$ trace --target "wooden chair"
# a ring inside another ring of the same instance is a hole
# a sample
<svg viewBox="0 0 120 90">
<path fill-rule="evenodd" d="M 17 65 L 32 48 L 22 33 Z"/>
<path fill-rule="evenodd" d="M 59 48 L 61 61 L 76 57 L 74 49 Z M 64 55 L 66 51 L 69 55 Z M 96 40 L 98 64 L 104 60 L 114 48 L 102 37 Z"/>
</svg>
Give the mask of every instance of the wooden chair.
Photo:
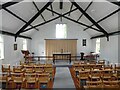
<svg viewBox="0 0 120 90">
<path fill-rule="evenodd" d="M 5 89 L 9 86 L 7 86 L 8 84 L 9 78 L 8 77 L 8 73 L 1 73 L 0 76 L 0 86 L 1 84 L 0 88 Z"/>
<path fill-rule="evenodd" d="M 89 64 L 96 64 L 97 63 L 96 60 L 91 60 L 90 59 Z"/>
<path fill-rule="evenodd" d="M 91 71 L 92 70 L 91 65 L 87 64 L 83 66 L 84 71 Z"/>
<path fill-rule="evenodd" d="M 16 73 L 22 73 L 23 72 L 22 68 L 23 70 L 23 66 L 19 65 L 20 66 L 13 66 L 13 72 Z"/>
<path fill-rule="evenodd" d="M 120 90 L 120 88 L 119 81 L 115 80 L 116 81 L 103 81 L 103 89 L 106 90 Z"/>
<path fill-rule="evenodd" d="M 41 66 L 34 65 L 34 69 L 35 73 L 43 73 L 44 72 L 44 68 L 39 67 Z"/>
<path fill-rule="evenodd" d="M 41 74 L 37 74 L 38 78 L 38 88 L 48 88 L 48 84 L 50 80 L 50 78 L 49 73 L 43 73 Z"/>
<path fill-rule="evenodd" d="M 99 70 L 92 70 L 90 76 L 90 80 L 93 81 L 100 81 L 101 79 L 101 71 Z"/>
<path fill-rule="evenodd" d="M 80 71 L 79 74 L 78 78 L 79 82 L 79 86 L 80 85 L 79 87 L 83 87 L 85 84 L 86 86 L 86 82 L 89 78 L 89 73 L 91 72 L 87 71 Z"/>
<path fill-rule="evenodd" d="M 49 66 L 51 67 L 45 66 L 44 71 L 45 73 L 49 73 L 50 75 L 50 79 L 53 80 L 53 77 L 54 71 L 53 67 Z"/>
<path fill-rule="evenodd" d="M 93 66 L 92 69 L 93 70 L 97 70 L 95 69 L 100 70 L 102 69 L 102 65 L 101 64 L 97 64 Z"/>
<path fill-rule="evenodd" d="M 33 67 L 35 66 L 28 65 L 24 65 L 24 72 L 27 73 L 34 73 L 34 68 Z"/>
<path fill-rule="evenodd" d="M 105 70 L 104 72 L 104 69 L 101 73 L 103 74 L 101 75 L 103 80 L 108 80 L 106 81 L 110 80 L 113 75 L 112 71 L 110 70 L 111 71 L 107 70 L 109 71 Z"/>
<path fill-rule="evenodd" d="M 2 64 L 2 72 L 6 72 L 10 73 L 10 64 Z"/>
<path fill-rule="evenodd" d="M 13 82 L 12 86 L 13 84 L 13 88 L 15 88 L 19 89 L 24 87 L 24 83 L 25 79 L 23 75 L 23 73 L 11 73 L 11 79 Z"/>
<path fill-rule="evenodd" d="M 105 64 L 105 60 L 98 60 L 98 64 L 102 64 L 103 66 Z"/>
<path fill-rule="evenodd" d="M 25 73 L 25 87 L 28 88 L 34 88 L 32 89 L 37 88 L 37 81 L 38 81 L 36 77 L 36 74 L 34 73 L 31 74 Z"/>
<path fill-rule="evenodd" d="M 85 90 L 103 90 L 102 87 L 102 81 L 87 81 L 86 84 L 86 86 L 84 86 Z"/>
<path fill-rule="evenodd" d="M 105 70 L 109 70 L 113 69 L 112 66 L 113 65 L 104 65 L 103 69 Z"/>
</svg>

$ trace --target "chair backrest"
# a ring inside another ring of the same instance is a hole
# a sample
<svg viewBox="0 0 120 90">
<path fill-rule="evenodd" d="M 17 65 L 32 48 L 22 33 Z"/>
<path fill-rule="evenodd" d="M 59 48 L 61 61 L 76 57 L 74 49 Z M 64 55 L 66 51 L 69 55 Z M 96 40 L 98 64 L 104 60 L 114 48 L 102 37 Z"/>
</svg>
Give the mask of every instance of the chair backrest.
<svg viewBox="0 0 120 90">
<path fill-rule="evenodd" d="M 10 72 L 10 64 L 2 64 L 2 72 Z"/>
<path fill-rule="evenodd" d="M 102 88 L 102 81 L 87 81 L 86 83 L 89 88 L 98 88 L 98 90 L 101 86 Z"/>
<path fill-rule="evenodd" d="M 0 76 L 0 82 L 7 82 L 8 76 L 9 76 L 8 73 L 1 73 Z"/>
<path fill-rule="evenodd" d="M 48 82 L 50 79 L 50 74 L 48 73 L 44 73 L 36 75 L 38 76 L 38 81 L 41 82 Z"/>
<path fill-rule="evenodd" d="M 16 73 L 21 73 L 23 68 L 23 66 L 21 65 L 17 66 L 13 66 L 13 72 Z"/>
<path fill-rule="evenodd" d="M 107 70 L 113 69 L 112 66 L 113 65 L 104 65 L 103 69 L 104 68 L 105 69 L 109 69 Z"/>
<path fill-rule="evenodd" d="M 98 64 L 103 64 L 104 65 L 105 64 L 105 60 L 98 60 Z"/>
<path fill-rule="evenodd" d="M 102 69 L 102 65 L 98 64 L 97 64 L 92 67 L 93 71 L 94 69 L 98 69 L 101 70 Z"/>
<path fill-rule="evenodd" d="M 79 74 L 79 79 L 88 79 L 89 77 L 89 73 L 91 72 L 87 71 L 80 71 Z"/>
<path fill-rule="evenodd" d="M 30 74 L 26 73 L 25 74 L 25 79 L 29 82 L 36 81 L 37 80 L 36 75 L 36 73 L 28 73 Z"/>
</svg>

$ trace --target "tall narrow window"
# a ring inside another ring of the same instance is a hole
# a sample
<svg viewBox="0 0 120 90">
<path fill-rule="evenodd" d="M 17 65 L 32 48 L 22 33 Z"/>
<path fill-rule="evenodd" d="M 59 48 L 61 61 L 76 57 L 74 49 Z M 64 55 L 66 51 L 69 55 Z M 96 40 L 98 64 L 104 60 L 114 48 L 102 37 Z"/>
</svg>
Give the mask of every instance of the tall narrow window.
<svg viewBox="0 0 120 90">
<path fill-rule="evenodd" d="M 56 38 L 66 38 L 67 36 L 67 31 L 66 26 L 67 28 L 66 24 L 56 24 Z"/>
<path fill-rule="evenodd" d="M 96 53 L 100 53 L 100 38 L 99 38 L 97 39 L 96 40 Z"/>
<path fill-rule="evenodd" d="M 23 50 L 27 50 L 27 40 L 25 39 L 23 39 Z"/>
<path fill-rule="evenodd" d="M 4 59 L 4 44 L 3 37 L 0 33 L 0 59 Z"/>
</svg>

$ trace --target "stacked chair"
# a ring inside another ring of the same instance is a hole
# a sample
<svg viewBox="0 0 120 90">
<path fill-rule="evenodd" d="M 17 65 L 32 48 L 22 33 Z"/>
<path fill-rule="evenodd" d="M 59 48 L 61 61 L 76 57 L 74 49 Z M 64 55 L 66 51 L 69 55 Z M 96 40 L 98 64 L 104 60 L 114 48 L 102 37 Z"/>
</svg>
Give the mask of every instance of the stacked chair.
<svg viewBox="0 0 120 90">
<path fill-rule="evenodd" d="M 113 67 L 113 65 L 105 65 L 104 59 L 103 61 L 101 61 L 103 60 L 99 61 L 93 64 L 93 63 L 88 62 L 86 63 L 87 62 L 83 63 L 83 61 L 81 64 L 80 60 L 77 64 L 76 61 L 73 65 L 74 74 L 77 80 L 77 83 L 79 84 L 77 84 L 79 88 L 87 90 L 97 90 L 95 89 L 104 90 L 111 90 L 115 89 L 116 90 L 120 90 L 120 66 L 117 66 L 116 63 Z"/>
<path fill-rule="evenodd" d="M 20 65 L 15 66 L 14 65 L 12 69 L 10 69 L 10 65 L 4 66 L 6 65 L 2 65 L 2 73 L 0 75 L 0 81 L 2 85 L 1 88 L 7 89 L 7 88 L 11 89 L 9 88 L 14 89 L 34 89 L 45 88 L 49 88 L 49 85 L 52 80 L 53 82 L 55 71 L 55 69 L 54 69 L 52 64 L 32 64 L 20 62 Z"/>
</svg>

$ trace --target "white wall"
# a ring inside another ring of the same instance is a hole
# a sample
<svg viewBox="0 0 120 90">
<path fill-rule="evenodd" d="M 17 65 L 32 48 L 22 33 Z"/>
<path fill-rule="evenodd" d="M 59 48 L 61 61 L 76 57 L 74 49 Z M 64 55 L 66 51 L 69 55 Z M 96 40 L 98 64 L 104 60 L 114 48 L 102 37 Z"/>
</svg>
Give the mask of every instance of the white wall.
<svg viewBox="0 0 120 90">
<path fill-rule="evenodd" d="M 112 36 L 108 37 L 111 39 L 108 41 L 107 40 L 104 36 L 104 38 L 101 38 L 100 45 L 100 59 L 104 59 L 110 62 L 111 63 L 118 63 L 118 36 L 116 35 L 117 36 Z"/>
<path fill-rule="evenodd" d="M 120 34 L 118 37 L 118 61 L 120 64 Z"/>
<path fill-rule="evenodd" d="M 40 26 L 40 31 L 34 33 L 32 37 L 31 46 L 31 52 L 32 50 L 35 54 L 36 55 L 45 55 L 45 40 L 43 39 L 49 39 L 56 38 L 55 36 L 55 32 L 56 26 L 55 28 L 56 23 L 61 23 L 59 18 L 58 20 L 57 20 L 53 22 L 51 22 L 42 26 Z M 80 52 L 85 52 L 83 53 L 87 54 L 91 52 L 91 44 L 90 35 L 89 37 L 88 33 L 84 32 L 80 25 L 78 24 L 76 24 L 73 22 L 66 20 L 63 19 L 63 22 L 67 24 L 67 38 L 70 39 L 74 39 L 72 38 L 77 39 L 78 39 L 77 44 L 77 54 L 80 55 Z M 82 39 L 87 39 L 87 46 L 85 47 L 82 46 Z"/>
<path fill-rule="evenodd" d="M 14 37 L 10 36 L 3 35 L 4 39 L 4 60 L 2 60 L 2 64 L 9 64 L 14 65 L 20 61 L 23 57 L 22 53 L 21 52 L 22 48 L 23 40 L 22 38 L 17 38 L 17 49 L 18 50 L 14 51 L 14 45 L 15 41 L 14 43 Z M 28 51 L 30 48 L 30 40 L 26 40 L 28 41 Z"/>
</svg>

